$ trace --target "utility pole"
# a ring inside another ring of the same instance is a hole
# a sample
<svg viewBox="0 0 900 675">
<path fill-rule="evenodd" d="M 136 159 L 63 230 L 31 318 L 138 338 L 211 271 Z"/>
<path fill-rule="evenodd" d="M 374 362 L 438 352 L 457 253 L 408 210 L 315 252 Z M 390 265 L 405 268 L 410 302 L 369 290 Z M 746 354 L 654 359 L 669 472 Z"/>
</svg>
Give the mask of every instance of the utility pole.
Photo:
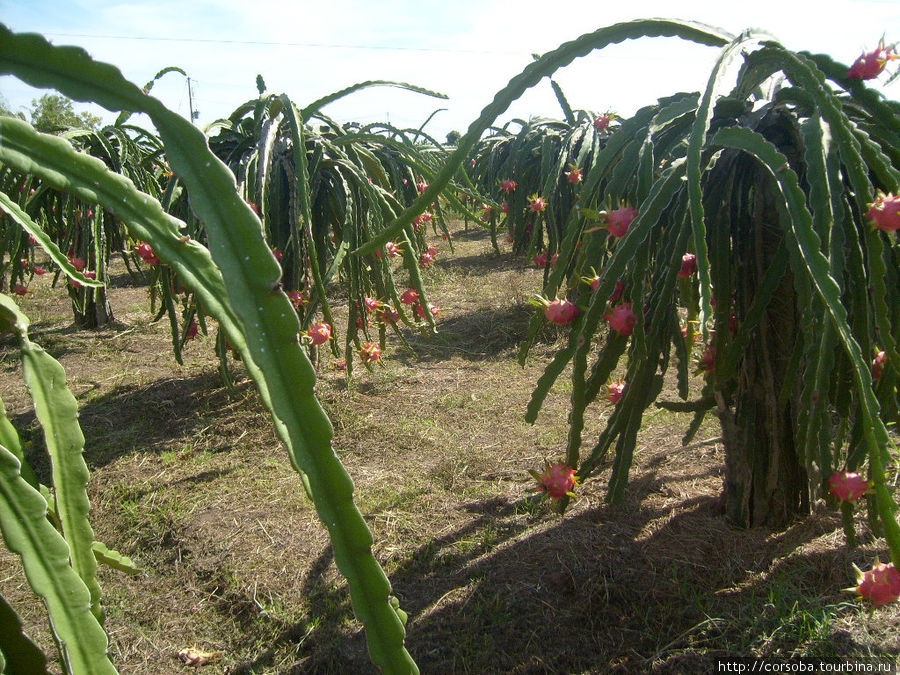
<svg viewBox="0 0 900 675">
<path fill-rule="evenodd" d="M 191 79 L 190 77 L 187 77 L 187 82 L 189 102 L 190 118 L 192 125 L 197 116 L 194 111 L 192 96 Z"/>
</svg>

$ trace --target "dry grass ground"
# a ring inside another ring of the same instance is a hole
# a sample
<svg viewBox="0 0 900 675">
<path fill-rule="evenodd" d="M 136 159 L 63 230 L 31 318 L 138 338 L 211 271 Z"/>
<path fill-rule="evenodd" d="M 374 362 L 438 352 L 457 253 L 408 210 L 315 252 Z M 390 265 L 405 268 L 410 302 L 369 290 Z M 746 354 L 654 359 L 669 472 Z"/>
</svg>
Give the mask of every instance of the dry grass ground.
<svg viewBox="0 0 900 675">
<path fill-rule="evenodd" d="M 407 646 L 425 673 L 707 672 L 719 656 L 891 656 L 900 651 L 900 607 L 887 607 L 870 614 L 840 588 L 852 585 L 851 561 L 865 568 L 884 544 L 868 537 L 857 551 L 845 548 L 838 515 L 822 508 L 783 532 L 731 530 L 718 510 L 723 458 L 716 423 L 708 422 L 692 447 L 679 444 L 689 417 L 663 411 L 649 412 L 639 443 L 627 498 L 617 505 L 604 503 L 606 471 L 578 488 L 579 497 L 563 517 L 533 496 L 528 470 L 560 456 L 565 439 L 568 392 L 560 381 L 535 426 L 521 420 L 529 394 L 561 335 L 544 334 L 525 369 L 515 363 L 515 352 L 531 313 L 526 299 L 539 288 L 539 273 L 508 253 L 495 256 L 483 231 L 457 231 L 454 254 L 443 244 L 438 264 L 428 273 L 433 301 L 443 308 L 438 334 L 430 339 L 408 332 L 414 355 L 392 343 L 386 363 L 371 374 L 360 368 L 350 385 L 326 355 L 320 363 L 319 395 L 335 425 L 334 447 L 357 483 L 357 500 L 375 536 L 376 550 L 409 617 Z M 98 332 L 74 331 L 67 299 L 43 285 L 21 302 L 34 323 L 33 337 L 63 363 L 81 407 L 97 538 L 132 557 L 144 570 L 136 577 L 101 571 L 112 657 L 122 673 L 156 675 L 189 671 L 176 654 L 191 645 L 218 655 L 209 673 L 371 673 L 360 628 L 352 616 L 345 584 L 334 568 L 329 544 L 250 384 L 239 377 L 236 393 L 219 383 L 210 337 L 190 343 L 183 368 L 173 363 L 166 323 L 151 324 L 146 291 L 122 278 L 110 294 L 119 324 Z M 31 444 L 31 457 L 46 475 L 40 440 L 11 345 L 3 343 L 0 390 L 13 421 Z M 0 552 L 0 592 L 20 610 L 37 641 L 51 649 L 44 612 L 24 583 L 16 558 Z M 587 443 L 600 431 L 608 404 L 597 404 L 588 423 Z"/>
</svg>

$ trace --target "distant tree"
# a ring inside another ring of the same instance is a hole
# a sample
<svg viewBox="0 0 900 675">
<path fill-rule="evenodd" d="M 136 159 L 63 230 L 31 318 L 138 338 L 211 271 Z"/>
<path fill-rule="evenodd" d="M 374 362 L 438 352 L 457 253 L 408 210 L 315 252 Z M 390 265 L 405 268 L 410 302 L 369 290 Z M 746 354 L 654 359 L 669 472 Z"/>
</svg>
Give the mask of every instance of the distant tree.
<svg viewBox="0 0 900 675">
<path fill-rule="evenodd" d="M 68 98 L 55 94 L 45 94 L 39 99 L 32 99 L 31 123 L 37 130 L 47 133 L 51 133 L 65 128 L 74 127 L 91 129 L 96 130 L 100 125 L 101 121 L 100 117 L 85 111 L 81 112 L 75 112 L 73 102 Z"/>
<path fill-rule="evenodd" d="M 461 133 L 455 130 L 451 130 L 446 136 L 448 146 L 449 145 L 456 145 L 461 137 Z"/>
<path fill-rule="evenodd" d="M 7 99 L 0 93 L 0 115 L 12 117 L 17 117 L 24 120 L 24 115 L 20 112 L 14 112 L 11 108 Z"/>
</svg>

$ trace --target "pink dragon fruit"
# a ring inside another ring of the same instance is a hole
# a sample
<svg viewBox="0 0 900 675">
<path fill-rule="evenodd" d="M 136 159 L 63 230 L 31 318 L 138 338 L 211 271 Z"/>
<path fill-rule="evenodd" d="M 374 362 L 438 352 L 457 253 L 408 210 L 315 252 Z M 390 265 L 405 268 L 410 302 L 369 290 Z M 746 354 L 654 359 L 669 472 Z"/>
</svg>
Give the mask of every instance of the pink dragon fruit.
<svg viewBox="0 0 900 675">
<path fill-rule="evenodd" d="M 594 128 L 600 131 L 608 129 L 612 121 L 612 116 L 608 114 L 601 114 L 595 118 L 593 122 Z"/>
<path fill-rule="evenodd" d="M 696 255 L 692 253 L 685 253 L 682 258 L 682 263 L 681 268 L 677 274 L 678 278 L 688 278 L 697 272 L 697 266 Z"/>
<path fill-rule="evenodd" d="M 135 248 L 136 253 L 140 256 L 145 263 L 152 266 L 160 264 L 160 259 L 156 255 L 151 245 L 141 241 Z"/>
<path fill-rule="evenodd" d="M 858 473 L 843 471 L 836 471 L 828 478 L 829 490 L 832 495 L 843 501 L 852 503 L 857 501 L 870 487 L 870 483 Z"/>
<path fill-rule="evenodd" d="M 589 285 L 592 289 L 594 291 L 598 290 L 600 281 L 600 275 L 595 273 L 592 277 L 582 277 L 581 280 Z"/>
<path fill-rule="evenodd" d="M 298 290 L 290 290 L 287 294 L 295 308 L 298 308 L 307 301 L 302 291 Z"/>
<path fill-rule="evenodd" d="M 575 184 L 582 182 L 582 172 L 580 168 L 570 165 L 571 167 L 570 171 L 564 173 L 568 179 L 570 183 Z"/>
<path fill-rule="evenodd" d="M 332 337 L 332 327 L 326 322 L 317 322 L 312 324 L 311 324 L 307 334 L 313 345 L 320 345 L 325 343 Z"/>
<path fill-rule="evenodd" d="M 893 563 L 881 563 L 876 560 L 872 568 L 864 573 L 854 566 L 857 576 L 857 586 L 846 590 L 854 592 L 860 596 L 871 601 L 872 607 L 877 607 L 900 599 L 900 572 L 894 567 Z"/>
<path fill-rule="evenodd" d="M 533 261 L 536 266 L 541 267 L 545 267 L 547 263 L 548 257 L 546 252 L 541 251 L 534 256 Z"/>
<path fill-rule="evenodd" d="M 505 193 L 509 193 L 513 191 L 517 188 L 517 182 L 513 180 L 507 179 L 502 181 L 501 182 L 501 190 Z"/>
<path fill-rule="evenodd" d="M 543 474 L 538 475 L 534 472 L 531 474 L 536 476 L 538 483 L 537 489 L 545 493 L 554 500 L 558 500 L 572 493 L 577 482 L 575 474 L 575 470 L 565 463 L 560 462 L 552 465 L 547 465 Z"/>
<path fill-rule="evenodd" d="M 882 73 L 888 61 L 899 57 L 894 52 L 894 46 L 885 46 L 883 38 L 876 48 L 868 52 L 863 52 L 855 61 L 850 68 L 846 77 L 850 79 L 870 80 L 875 78 Z"/>
<path fill-rule="evenodd" d="M 541 197 L 535 194 L 529 198 L 528 207 L 530 210 L 536 213 L 542 213 L 546 208 L 547 204 L 545 200 Z"/>
<path fill-rule="evenodd" d="M 376 362 L 381 360 L 381 350 L 377 343 L 373 342 L 367 342 L 362 344 L 359 352 L 361 360 L 366 363 Z"/>
<path fill-rule="evenodd" d="M 613 382 L 608 385 L 608 390 L 607 399 L 612 403 L 616 405 L 623 396 L 626 385 L 624 381 L 619 381 L 617 382 Z"/>
<path fill-rule="evenodd" d="M 615 304 L 622 296 L 624 294 L 625 284 L 623 279 L 619 278 L 616 283 L 613 291 L 611 295 L 609 296 L 608 301 L 611 304 Z"/>
<path fill-rule="evenodd" d="M 376 316 L 385 324 L 394 324 L 399 318 L 399 311 L 393 307 L 385 304 Z"/>
<path fill-rule="evenodd" d="M 632 222 L 638 216 L 638 211 L 634 207 L 628 206 L 623 206 L 607 213 L 607 229 L 612 236 L 619 238 L 624 237 L 628 230 Z"/>
<path fill-rule="evenodd" d="M 422 319 L 426 318 L 425 310 L 420 302 L 415 304 L 414 308 L 417 316 Z M 432 316 L 436 317 L 440 315 L 440 311 L 439 307 L 431 303 L 428 303 L 428 309 Z"/>
<path fill-rule="evenodd" d="M 431 222 L 433 219 L 433 214 L 427 211 L 425 211 L 418 216 L 413 220 L 414 228 L 418 230 L 421 225 L 425 223 Z"/>
<path fill-rule="evenodd" d="M 885 364 L 887 360 L 887 356 L 885 350 L 881 350 L 877 352 L 872 364 L 872 378 L 876 381 L 880 381 L 882 377 Z M 37 273 L 37 268 L 35 268 L 35 273 Z"/>
<path fill-rule="evenodd" d="M 385 249 L 389 258 L 394 258 L 401 255 L 402 251 L 398 245 L 395 242 L 389 241 L 385 244 Z"/>
<path fill-rule="evenodd" d="M 604 316 L 609 323 L 611 328 L 623 336 L 627 336 L 631 335 L 637 322 L 637 318 L 632 309 L 632 302 L 618 304 L 607 312 Z"/>
<path fill-rule="evenodd" d="M 400 299 L 403 304 L 412 305 L 418 303 L 419 299 L 419 293 L 414 289 L 409 288 L 401 295 Z"/>
<path fill-rule="evenodd" d="M 578 306 L 566 299 L 556 298 L 544 307 L 544 313 L 546 318 L 550 321 L 560 326 L 569 324 L 577 317 L 580 312 Z"/>
<path fill-rule="evenodd" d="M 15 284 L 12 288 L 13 293 L 17 295 L 22 296 L 26 295 L 30 291 L 26 286 L 19 284 Z"/>
<path fill-rule="evenodd" d="M 867 218 L 874 223 L 875 227 L 887 232 L 896 231 L 900 228 L 900 195 L 895 196 L 890 193 L 888 194 L 880 194 L 878 198 L 871 204 L 867 214 Z"/>
<path fill-rule="evenodd" d="M 374 312 L 380 307 L 381 303 L 376 299 L 365 295 L 364 300 L 364 304 L 367 312 Z"/>
</svg>

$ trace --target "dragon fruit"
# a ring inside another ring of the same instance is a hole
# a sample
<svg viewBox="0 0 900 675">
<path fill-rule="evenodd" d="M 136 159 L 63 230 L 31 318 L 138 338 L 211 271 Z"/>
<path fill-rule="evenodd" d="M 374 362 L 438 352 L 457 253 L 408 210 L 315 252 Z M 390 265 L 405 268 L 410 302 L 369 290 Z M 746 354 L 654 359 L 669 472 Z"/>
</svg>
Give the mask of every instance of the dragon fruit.
<svg viewBox="0 0 900 675">
<path fill-rule="evenodd" d="M 160 263 L 160 259 L 156 255 L 151 245 L 145 242 L 143 242 L 136 245 L 135 250 L 145 263 L 152 266 L 158 265 Z"/>
<path fill-rule="evenodd" d="M 407 289 L 400 297 L 402 304 L 413 305 L 419 302 L 419 293 L 414 289 Z"/>
<path fill-rule="evenodd" d="M 882 73 L 888 61 L 899 57 L 894 52 L 894 46 L 885 46 L 883 38 L 876 48 L 868 52 L 863 52 L 853 63 L 848 72 L 846 78 L 851 79 L 869 80 L 875 78 Z"/>
<path fill-rule="evenodd" d="M 582 277 L 581 280 L 589 285 L 593 291 L 598 290 L 600 281 L 600 275 L 595 273 L 592 277 Z"/>
<path fill-rule="evenodd" d="M 359 352 L 361 360 L 366 363 L 376 362 L 381 360 L 381 350 L 377 343 L 373 342 L 367 342 L 362 344 Z"/>
<path fill-rule="evenodd" d="M 544 308 L 545 317 L 550 321 L 560 326 L 569 324 L 578 316 L 579 312 L 578 306 L 566 299 L 557 298 L 548 303 Z"/>
<path fill-rule="evenodd" d="M 399 313 L 397 309 L 388 305 L 384 305 L 382 309 L 378 312 L 377 316 L 379 320 L 386 324 L 394 324 L 399 318 Z"/>
<path fill-rule="evenodd" d="M 601 114 L 594 119 L 593 124 L 594 128 L 599 131 L 608 129 L 613 119 L 611 115 L 607 114 Z"/>
<path fill-rule="evenodd" d="M 623 396 L 626 385 L 624 381 L 619 381 L 617 382 L 613 382 L 608 385 L 608 390 L 607 399 L 612 403 L 616 405 Z"/>
<path fill-rule="evenodd" d="M 877 560 L 871 569 L 864 573 L 853 565 L 857 575 L 857 586 L 846 590 L 857 593 L 858 595 L 871 601 L 872 607 L 877 607 L 900 599 L 900 572 L 894 567 L 893 563 L 882 564 Z"/>
<path fill-rule="evenodd" d="M 414 308 L 417 316 L 422 319 L 426 318 L 425 310 L 420 302 L 415 304 Z M 436 317 L 440 315 L 440 308 L 432 303 L 428 303 L 428 309 L 432 316 Z"/>
<path fill-rule="evenodd" d="M 638 216 L 638 211 L 634 207 L 628 206 L 623 206 L 615 210 L 607 212 L 607 229 L 612 236 L 619 238 L 624 237 L 628 230 L 632 222 Z"/>
<path fill-rule="evenodd" d="M 565 172 L 565 174 L 571 184 L 576 184 L 583 181 L 581 169 L 570 164 L 571 168 L 570 171 Z"/>
<path fill-rule="evenodd" d="M 423 223 L 427 223 L 433 221 L 433 214 L 427 211 L 425 211 L 418 216 L 414 218 L 413 222 L 414 226 L 414 229 L 418 230 Z"/>
<path fill-rule="evenodd" d="M 326 322 L 317 322 L 312 324 L 311 324 L 307 334 L 313 345 L 320 345 L 326 343 L 331 338 L 332 332 L 332 326 Z"/>
<path fill-rule="evenodd" d="M 536 472 L 530 472 L 538 479 L 538 484 L 537 489 L 545 493 L 552 499 L 557 500 L 571 494 L 577 482 L 575 475 L 577 473 L 568 464 L 560 462 L 545 467 L 545 472 L 537 476 Z"/>
<path fill-rule="evenodd" d="M 619 278 L 616 283 L 613 291 L 611 295 L 609 296 L 608 301 L 611 304 L 615 304 L 622 296 L 624 294 L 625 284 L 623 279 Z"/>
<path fill-rule="evenodd" d="M 881 350 L 877 352 L 872 364 L 872 374 L 873 380 L 878 381 L 882 379 L 885 364 L 887 360 L 887 356 L 885 350 Z M 35 268 L 35 273 L 37 273 L 37 268 Z"/>
<path fill-rule="evenodd" d="M 621 303 L 608 311 L 604 316 L 609 323 L 611 328 L 623 336 L 627 336 L 631 335 L 637 322 L 637 318 L 632 309 L 632 302 Z"/>
<path fill-rule="evenodd" d="M 677 274 L 678 278 L 688 278 L 697 272 L 697 266 L 696 255 L 692 253 L 685 253 L 682 257 L 682 263 L 681 268 Z"/>
<path fill-rule="evenodd" d="M 867 218 L 874 223 L 875 227 L 887 232 L 900 230 L 900 195 L 895 196 L 890 193 L 886 194 L 880 194 L 878 198 L 871 204 L 867 214 Z"/>
<path fill-rule="evenodd" d="M 502 181 L 501 182 L 501 190 L 505 193 L 509 193 L 515 190 L 517 186 L 517 182 L 513 180 L 507 179 Z"/>
<path fill-rule="evenodd" d="M 870 483 L 858 473 L 843 471 L 836 471 L 828 478 L 829 490 L 831 494 L 843 501 L 852 503 L 857 501 L 870 487 Z"/>
<path fill-rule="evenodd" d="M 303 304 L 306 302 L 303 292 L 299 290 L 290 290 L 287 294 L 295 308 L 299 308 Z"/>
<path fill-rule="evenodd" d="M 389 258 L 394 258 L 400 255 L 402 251 L 398 245 L 395 242 L 389 241 L 385 244 L 385 249 Z"/>
<path fill-rule="evenodd" d="M 546 208 L 547 204 L 545 200 L 541 197 L 535 194 L 529 198 L 528 206 L 530 210 L 536 213 L 542 213 Z"/>
</svg>

